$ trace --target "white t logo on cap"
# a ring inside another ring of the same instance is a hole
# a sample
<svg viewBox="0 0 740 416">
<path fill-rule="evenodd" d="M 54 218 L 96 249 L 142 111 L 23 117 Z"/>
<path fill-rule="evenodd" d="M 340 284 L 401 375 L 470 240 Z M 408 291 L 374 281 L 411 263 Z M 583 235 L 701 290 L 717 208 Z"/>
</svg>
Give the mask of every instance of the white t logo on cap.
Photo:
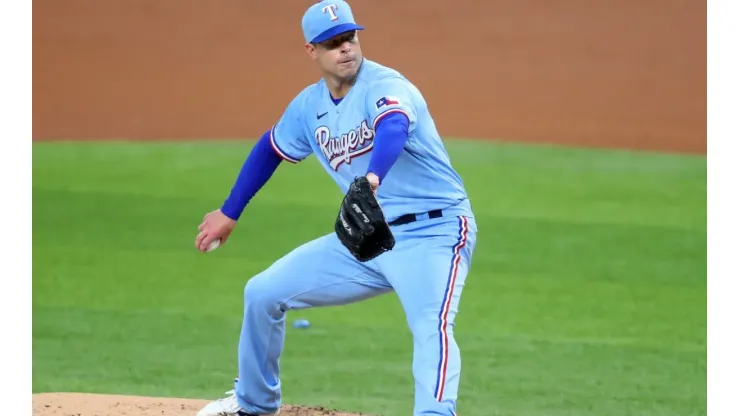
<svg viewBox="0 0 740 416">
<path fill-rule="evenodd" d="M 335 13 L 336 8 L 337 10 L 337 6 L 336 4 L 332 4 L 322 8 L 322 12 L 326 13 L 328 12 L 332 21 L 337 20 L 338 16 Z"/>
</svg>

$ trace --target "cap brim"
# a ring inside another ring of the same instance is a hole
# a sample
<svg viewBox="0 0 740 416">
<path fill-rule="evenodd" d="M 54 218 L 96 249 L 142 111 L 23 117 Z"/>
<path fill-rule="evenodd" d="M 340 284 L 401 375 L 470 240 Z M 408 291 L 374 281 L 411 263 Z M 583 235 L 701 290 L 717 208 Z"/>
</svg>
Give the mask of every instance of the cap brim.
<svg viewBox="0 0 740 416">
<path fill-rule="evenodd" d="M 364 30 L 364 27 L 353 23 L 345 23 L 333 27 L 323 32 L 312 39 L 311 43 L 318 43 L 323 42 L 333 37 L 343 33 L 355 30 Z"/>
</svg>

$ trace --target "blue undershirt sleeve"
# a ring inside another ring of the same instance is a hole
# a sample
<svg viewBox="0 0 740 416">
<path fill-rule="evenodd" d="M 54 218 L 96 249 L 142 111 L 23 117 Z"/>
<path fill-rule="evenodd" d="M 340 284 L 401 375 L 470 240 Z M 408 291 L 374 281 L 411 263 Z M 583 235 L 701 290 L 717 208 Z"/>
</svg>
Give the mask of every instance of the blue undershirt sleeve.
<svg viewBox="0 0 740 416">
<path fill-rule="evenodd" d="M 377 122 L 375 130 L 375 135 L 373 149 L 370 160 L 367 173 L 375 173 L 379 178 L 381 183 L 401 153 L 408 139 L 409 119 L 403 112 L 393 112 L 388 114 Z"/>
<path fill-rule="evenodd" d="M 221 208 L 222 213 L 228 217 L 236 221 L 238 220 L 246 206 L 254 196 L 264 185 L 268 181 L 283 159 L 278 154 L 272 147 L 270 139 L 270 131 L 267 131 L 254 146 L 243 165 L 228 197 Z"/>
</svg>

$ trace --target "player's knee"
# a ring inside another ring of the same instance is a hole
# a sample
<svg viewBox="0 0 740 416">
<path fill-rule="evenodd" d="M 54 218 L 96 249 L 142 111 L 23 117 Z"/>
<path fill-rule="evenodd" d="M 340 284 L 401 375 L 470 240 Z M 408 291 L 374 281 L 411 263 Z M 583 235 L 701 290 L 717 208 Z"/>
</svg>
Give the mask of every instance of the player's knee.
<svg viewBox="0 0 740 416">
<path fill-rule="evenodd" d="M 439 342 L 440 335 L 449 337 L 453 337 L 454 329 L 454 322 L 443 322 L 438 319 L 438 317 L 420 317 L 416 319 L 410 319 L 407 321 L 413 337 L 422 343 L 433 342 Z"/>
<path fill-rule="evenodd" d="M 245 307 L 252 310 L 264 310 L 271 314 L 278 312 L 279 306 L 279 299 L 277 299 L 277 295 L 274 284 L 270 284 L 263 274 L 260 274 L 249 280 L 245 286 L 244 293 L 244 297 Z"/>
</svg>

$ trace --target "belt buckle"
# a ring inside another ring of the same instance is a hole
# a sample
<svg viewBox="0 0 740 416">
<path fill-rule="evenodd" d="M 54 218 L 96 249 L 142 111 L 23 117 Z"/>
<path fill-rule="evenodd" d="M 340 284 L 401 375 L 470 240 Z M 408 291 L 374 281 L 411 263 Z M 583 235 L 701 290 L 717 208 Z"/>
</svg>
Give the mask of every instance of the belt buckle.
<svg viewBox="0 0 740 416">
<path fill-rule="evenodd" d="M 415 214 L 415 221 L 420 221 L 428 219 L 430 219 L 430 215 L 429 212 L 425 212 L 423 213 Z"/>
</svg>

